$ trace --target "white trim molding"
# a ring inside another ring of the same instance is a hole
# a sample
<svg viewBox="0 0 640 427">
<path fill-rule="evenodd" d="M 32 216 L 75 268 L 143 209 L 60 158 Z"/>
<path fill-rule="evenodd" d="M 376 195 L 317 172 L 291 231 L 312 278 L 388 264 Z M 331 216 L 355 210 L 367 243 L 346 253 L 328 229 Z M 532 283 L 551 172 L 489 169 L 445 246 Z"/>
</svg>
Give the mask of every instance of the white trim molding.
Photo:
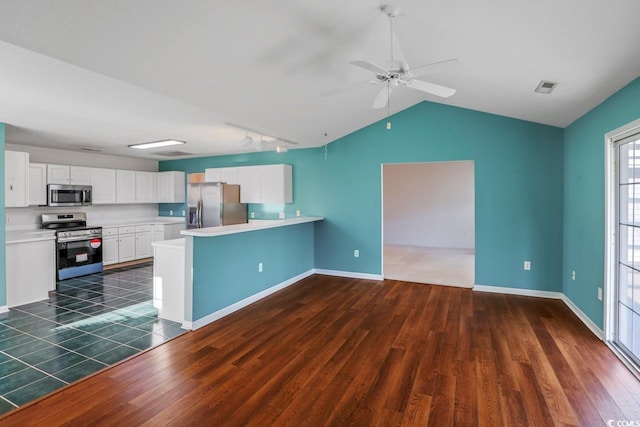
<svg viewBox="0 0 640 427">
<path fill-rule="evenodd" d="M 599 327 L 574 303 L 564 294 L 563 294 L 562 300 L 573 312 L 599 339 L 604 341 L 605 338 L 604 331 Z"/>
<path fill-rule="evenodd" d="M 506 294 L 536 297 L 556 299 L 563 299 L 564 295 L 562 292 L 546 291 L 534 290 L 518 288 L 503 287 L 482 285 L 474 285 L 473 290 L 475 291 Z"/>
<path fill-rule="evenodd" d="M 475 285 L 473 289 L 475 291 L 497 293 L 535 297 L 555 299 L 559 299 L 563 301 L 566 306 L 576 315 L 589 330 L 601 340 L 605 339 L 603 330 L 599 327 L 572 301 L 562 292 L 531 290 L 527 289 L 503 287 L 480 285 Z"/>
<path fill-rule="evenodd" d="M 294 284 L 299 281 L 314 274 L 314 270 L 312 269 L 307 271 L 282 282 L 228 306 L 197 320 L 190 322 L 186 321 L 182 322 L 183 328 L 195 330 L 228 315 L 264 298 L 276 292 Z"/>
<path fill-rule="evenodd" d="M 379 281 L 384 280 L 383 276 L 379 274 L 374 274 L 353 272 L 334 270 L 317 269 L 313 269 L 313 273 L 317 274 L 350 278 L 362 279 Z"/>
<path fill-rule="evenodd" d="M 9 311 L 9 307 L 5 305 L 6 306 L 0 306 L 0 313 L 4 313 Z"/>
</svg>

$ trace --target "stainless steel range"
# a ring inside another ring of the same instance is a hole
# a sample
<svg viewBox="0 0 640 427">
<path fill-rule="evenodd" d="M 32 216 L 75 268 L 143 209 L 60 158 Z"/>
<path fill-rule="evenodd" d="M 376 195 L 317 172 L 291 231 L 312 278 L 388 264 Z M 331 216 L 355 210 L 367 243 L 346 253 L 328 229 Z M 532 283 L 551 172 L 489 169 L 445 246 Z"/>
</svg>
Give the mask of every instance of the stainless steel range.
<svg viewBox="0 0 640 427">
<path fill-rule="evenodd" d="M 87 227 L 85 212 L 49 214 L 42 214 L 42 228 L 56 230 L 56 255 L 57 279 L 62 280 L 103 271 L 102 254 L 102 227 Z"/>
</svg>

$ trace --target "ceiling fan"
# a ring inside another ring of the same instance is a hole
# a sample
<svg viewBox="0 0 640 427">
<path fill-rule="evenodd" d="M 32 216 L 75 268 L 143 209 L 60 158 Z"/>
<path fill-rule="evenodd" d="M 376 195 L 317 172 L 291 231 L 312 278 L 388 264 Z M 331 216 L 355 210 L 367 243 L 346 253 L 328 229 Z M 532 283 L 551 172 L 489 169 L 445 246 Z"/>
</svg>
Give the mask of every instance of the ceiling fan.
<svg viewBox="0 0 640 427">
<path fill-rule="evenodd" d="M 390 59 L 388 68 L 363 60 L 350 61 L 351 64 L 375 73 L 375 79 L 350 85 L 325 92 L 321 95 L 328 96 L 349 90 L 364 83 L 375 85 L 379 82 L 383 83 L 384 87 L 380 89 L 371 108 L 381 108 L 388 104 L 391 91 L 400 85 L 444 98 L 452 96 L 456 91 L 455 89 L 422 80 L 421 79 L 431 73 L 449 70 L 461 66 L 462 62 L 457 59 L 451 59 L 433 63 L 411 69 L 406 61 L 394 59 L 394 44 L 393 21 L 401 12 L 399 8 L 389 5 L 384 5 L 379 9 L 389 17 L 390 27 Z M 415 75 L 416 71 L 422 74 Z"/>
</svg>

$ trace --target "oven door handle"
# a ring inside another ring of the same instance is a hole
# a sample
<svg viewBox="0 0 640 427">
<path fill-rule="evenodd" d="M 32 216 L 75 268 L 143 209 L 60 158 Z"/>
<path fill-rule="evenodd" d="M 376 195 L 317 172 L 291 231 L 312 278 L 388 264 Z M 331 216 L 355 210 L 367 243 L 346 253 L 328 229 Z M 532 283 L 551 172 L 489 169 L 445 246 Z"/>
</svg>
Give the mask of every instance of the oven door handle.
<svg viewBox="0 0 640 427">
<path fill-rule="evenodd" d="M 59 238 L 58 243 L 64 243 L 82 241 L 90 241 L 94 239 L 98 239 L 102 240 L 102 236 L 83 236 L 79 237 L 76 237 L 60 239 Z"/>
</svg>

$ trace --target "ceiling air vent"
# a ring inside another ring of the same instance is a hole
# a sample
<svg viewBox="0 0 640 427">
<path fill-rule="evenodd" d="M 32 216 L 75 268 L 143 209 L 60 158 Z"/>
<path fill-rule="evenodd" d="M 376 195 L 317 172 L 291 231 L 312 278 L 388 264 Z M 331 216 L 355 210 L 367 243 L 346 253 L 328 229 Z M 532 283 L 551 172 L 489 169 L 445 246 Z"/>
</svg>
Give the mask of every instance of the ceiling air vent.
<svg viewBox="0 0 640 427">
<path fill-rule="evenodd" d="M 535 88 L 535 92 L 546 94 L 548 94 L 552 92 L 558 84 L 559 83 L 555 82 L 541 80 L 536 89 Z"/>
</svg>

